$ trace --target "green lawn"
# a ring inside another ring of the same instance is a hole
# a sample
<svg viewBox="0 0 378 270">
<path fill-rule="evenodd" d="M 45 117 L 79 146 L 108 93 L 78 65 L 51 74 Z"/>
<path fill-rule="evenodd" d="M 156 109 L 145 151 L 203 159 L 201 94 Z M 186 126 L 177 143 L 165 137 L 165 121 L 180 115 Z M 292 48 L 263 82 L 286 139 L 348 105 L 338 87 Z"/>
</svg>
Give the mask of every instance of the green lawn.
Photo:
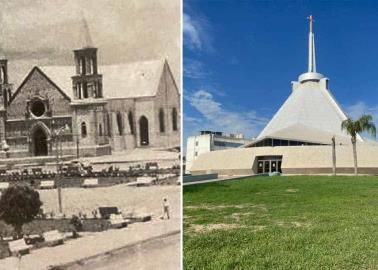
<svg viewBox="0 0 378 270">
<path fill-rule="evenodd" d="M 185 269 L 325 269 L 378 269 L 378 177 L 309 176 L 282 177 L 255 177 L 239 180 L 190 186 L 184 187 L 184 265 Z"/>
</svg>

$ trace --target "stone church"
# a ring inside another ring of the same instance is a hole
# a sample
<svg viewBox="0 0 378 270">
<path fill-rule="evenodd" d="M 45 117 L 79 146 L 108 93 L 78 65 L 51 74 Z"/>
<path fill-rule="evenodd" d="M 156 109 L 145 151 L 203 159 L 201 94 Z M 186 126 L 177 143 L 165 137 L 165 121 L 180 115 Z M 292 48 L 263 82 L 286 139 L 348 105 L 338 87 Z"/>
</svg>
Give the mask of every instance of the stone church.
<svg viewBox="0 0 378 270">
<path fill-rule="evenodd" d="M 178 147 L 180 143 L 180 94 L 167 61 L 162 59 L 114 65 L 98 65 L 97 48 L 85 45 L 82 49 L 74 50 L 74 66 L 58 66 L 34 67 L 19 85 L 13 85 L 8 74 L 8 60 L 3 56 L 0 60 L 0 138 L 3 150 L 0 155 L 12 158 L 39 156 L 54 156 L 58 153 L 67 156 L 93 156 L 110 154 L 114 151 L 121 151 L 138 147 L 158 147 L 165 148 Z"/>
</svg>

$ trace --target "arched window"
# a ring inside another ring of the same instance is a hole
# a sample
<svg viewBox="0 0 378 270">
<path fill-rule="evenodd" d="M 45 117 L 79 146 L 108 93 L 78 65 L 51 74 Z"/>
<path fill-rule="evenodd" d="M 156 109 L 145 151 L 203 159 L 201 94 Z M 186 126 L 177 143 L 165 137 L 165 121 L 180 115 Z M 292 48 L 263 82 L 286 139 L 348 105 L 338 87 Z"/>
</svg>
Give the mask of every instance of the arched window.
<svg viewBox="0 0 378 270">
<path fill-rule="evenodd" d="M 119 112 L 117 112 L 117 117 L 116 117 L 118 129 L 119 135 L 123 135 L 123 121 L 122 114 Z"/>
<path fill-rule="evenodd" d="M 163 109 L 160 109 L 159 112 L 159 128 L 161 133 L 164 133 L 165 131 L 164 113 Z"/>
<path fill-rule="evenodd" d="M 102 124 L 99 124 L 99 136 L 102 136 L 103 135 Z"/>
<path fill-rule="evenodd" d="M 81 69 L 81 74 L 85 75 L 86 74 L 86 70 L 85 59 L 84 57 L 81 57 L 81 65 L 82 71 Z"/>
<path fill-rule="evenodd" d="M 178 109 L 174 108 L 172 110 L 172 127 L 173 131 L 177 131 L 178 130 L 177 119 L 177 110 Z"/>
<path fill-rule="evenodd" d="M 132 112 L 130 111 L 128 114 L 128 118 L 129 126 L 131 134 L 135 134 L 134 127 L 134 120 Z"/>
<path fill-rule="evenodd" d="M 87 82 L 83 82 L 82 87 L 83 85 L 83 96 L 84 98 L 88 98 L 88 87 Z"/>
<path fill-rule="evenodd" d="M 87 136 L 87 129 L 86 124 L 87 123 L 83 122 L 81 124 L 81 137 L 84 138 Z"/>
<path fill-rule="evenodd" d="M 149 145 L 149 131 L 148 120 L 145 116 L 141 116 L 141 117 L 139 120 L 139 126 L 140 140 L 140 144 L 141 146 L 145 146 Z"/>
</svg>

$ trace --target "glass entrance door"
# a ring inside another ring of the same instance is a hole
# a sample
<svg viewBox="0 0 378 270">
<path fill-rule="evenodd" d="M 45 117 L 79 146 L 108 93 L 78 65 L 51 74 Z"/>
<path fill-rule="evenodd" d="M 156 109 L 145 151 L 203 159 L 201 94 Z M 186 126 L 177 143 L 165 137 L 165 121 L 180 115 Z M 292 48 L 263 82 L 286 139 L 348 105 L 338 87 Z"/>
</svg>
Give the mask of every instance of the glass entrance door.
<svg viewBox="0 0 378 270">
<path fill-rule="evenodd" d="M 256 173 L 260 174 L 263 173 L 263 161 L 258 161 L 258 170 L 257 168 L 258 172 Z"/>
<path fill-rule="evenodd" d="M 264 173 L 268 173 L 277 172 L 282 173 L 281 168 L 282 160 L 282 156 L 258 156 L 257 159 L 257 171 L 255 171 L 255 173 L 260 174 Z"/>
<path fill-rule="evenodd" d="M 266 161 L 264 161 L 264 173 L 269 173 L 270 171 L 270 161 L 268 160 Z"/>
<path fill-rule="evenodd" d="M 275 161 L 271 161 L 271 172 L 277 172 L 277 161 L 273 160 Z"/>
</svg>

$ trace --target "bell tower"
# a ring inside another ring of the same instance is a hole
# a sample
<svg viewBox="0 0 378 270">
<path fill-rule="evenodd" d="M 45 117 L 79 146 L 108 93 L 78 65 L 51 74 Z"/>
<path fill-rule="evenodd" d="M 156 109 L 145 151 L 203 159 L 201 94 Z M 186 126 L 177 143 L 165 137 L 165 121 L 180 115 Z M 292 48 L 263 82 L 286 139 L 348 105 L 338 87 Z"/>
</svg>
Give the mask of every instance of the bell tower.
<svg viewBox="0 0 378 270">
<path fill-rule="evenodd" d="M 99 98 L 103 98 L 102 87 L 102 75 L 98 74 L 97 61 L 97 48 L 91 47 L 85 47 L 81 49 L 74 50 L 74 55 L 76 70 L 76 74 L 72 78 L 73 85 L 74 99 L 83 100 L 81 99 Z"/>
<path fill-rule="evenodd" d="M 80 35 L 81 39 L 81 48 L 74 50 L 75 75 L 71 77 L 72 79 L 73 98 L 71 102 L 71 106 L 73 113 L 73 132 L 77 137 L 77 142 L 92 153 L 97 153 L 98 149 L 109 144 L 107 135 L 106 111 L 107 101 L 103 95 L 102 75 L 98 72 L 98 62 L 97 53 L 98 49 L 92 45 L 92 40 L 87 22 L 83 17 Z"/>
</svg>

